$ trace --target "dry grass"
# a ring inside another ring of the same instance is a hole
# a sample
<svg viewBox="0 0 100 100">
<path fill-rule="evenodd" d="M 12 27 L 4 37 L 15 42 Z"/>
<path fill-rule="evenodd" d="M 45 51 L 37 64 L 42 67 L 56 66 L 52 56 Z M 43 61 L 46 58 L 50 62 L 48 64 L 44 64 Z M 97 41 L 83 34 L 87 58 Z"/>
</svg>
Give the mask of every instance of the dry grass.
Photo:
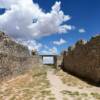
<svg viewBox="0 0 100 100">
<path fill-rule="evenodd" d="M 62 71 L 63 70 L 59 70 L 55 72 L 56 74 L 56 75 L 60 76 L 60 77 L 64 84 L 67 84 L 69 86 L 78 86 L 80 88 L 86 87 L 91 88 L 93 86 L 89 84 L 88 84 L 85 82 L 84 82 L 78 78 L 74 76 Z"/>
<path fill-rule="evenodd" d="M 47 74 L 45 68 L 39 67 L 34 67 L 31 71 L 26 74 L 20 76 L 7 82 L 1 84 L 0 87 L 0 100 L 7 100 L 5 99 L 10 100 L 46 100 L 44 99 L 49 100 L 55 100 L 54 96 L 51 92 L 49 88 L 50 86 L 48 81 L 46 75 Z"/>
<path fill-rule="evenodd" d="M 8 81 L 4 82 L 0 84 L 0 100 L 56 100 L 54 94 L 52 94 L 52 92 L 50 88 L 51 87 L 50 84 L 49 80 L 47 78 L 47 72 L 51 70 L 51 72 L 53 67 L 49 66 L 42 66 L 37 65 L 39 66 L 34 66 L 32 70 L 28 71 L 26 74 L 22 75 L 19 76 Z M 65 90 L 60 91 L 63 97 L 63 100 L 100 100 L 100 92 L 98 92 L 100 89 L 97 92 L 96 88 L 73 76 L 66 73 L 61 70 L 55 70 L 55 74 L 61 79 L 64 84 L 65 85 L 68 87 L 63 89 Z M 73 91 L 71 88 L 75 88 L 76 90 Z M 90 88 L 93 91 L 89 91 Z M 92 88 L 96 89 L 94 91 Z M 80 90 L 82 91 L 79 91 Z"/>
<path fill-rule="evenodd" d="M 71 91 L 65 90 L 61 91 L 62 95 L 63 93 L 64 99 L 64 100 L 68 100 L 72 99 L 77 100 L 100 100 L 100 92 L 97 91 L 100 91 L 100 87 L 96 87 L 86 83 L 86 82 L 83 81 L 79 79 L 78 78 L 71 75 L 62 71 L 63 70 L 59 70 L 54 72 L 57 74 L 55 75 L 59 76 L 65 85 L 70 88 L 71 87 L 76 88 L 76 91 L 70 90 Z"/>
<path fill-rule="evenodd" d="M 100 100 L 100 94 L 98 93 L 81 93 L 77 91 L 74 92 L 70 91 L 64 91 L 66 90 L 62 91 L 63 97 L 64 95 L 64 100 L 67 100 L 68 96 L 70 96 L 70 98 L 74 98 L 74 100 Z"/>
</svg>

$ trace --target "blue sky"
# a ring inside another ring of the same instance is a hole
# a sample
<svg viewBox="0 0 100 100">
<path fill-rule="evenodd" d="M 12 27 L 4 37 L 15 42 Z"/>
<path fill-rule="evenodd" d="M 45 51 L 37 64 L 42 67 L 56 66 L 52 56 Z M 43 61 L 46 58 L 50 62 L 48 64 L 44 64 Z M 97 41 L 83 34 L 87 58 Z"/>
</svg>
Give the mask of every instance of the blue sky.
<svg viewBox="0 0 100 100">
<path fill-rule="evenodd" d="M 65 13 L 63 14 L 68 15 L 72 18 L 71 19 L 63 23 L 69 25 L 76 27 L 72 29 L 67 31 L 68 32 L 62 33 L 58 33 L 52 34 L 38 38 L 34 39 L 39 43 L 37 44 L 41 43 L 43 45 L 48 46 L 49 50 L 51 48 L 56 48 L 58 53 L 59 53 L 64 49 L 68 48 L 68 46 L 73 45 L 77 40 L 81 39 L 88 40 L 93 36 L 100 33 L 100 27 L 99 29 L 100 25 L 100 0 L 60 0 L 61 2 L 61 10 Z M 57 0 L 33 0 L 33 2 L 38 4 L 41 9 L 46 13 L 51 11 L 51 7 L 54 5 Z M 4 14 L 5 10 L 6 9 L 0 9 L 0 14 Z M 62 39 L 64 40 L 61 44 L 57 45 L 56 43 L 61 42 L 60 40 Z M 42 50 L 46 51 L 46 47 L 45 49 L 43 46 L 39 49 Z M 54 45 L 54 41 L 56 42 Z"/>
<path fill-rule="evenodd" d="M 80 39 L 84 39 L 87 40 L 91 38 L 91 36 L 93 36 L 100 33 L 100 12 L 99 14 L 100 10 L 100 0 L 76 0 L 78 1 L 74 0 L 60 0 L 62 3 L 62 8 L 65 14 L 67 14 L 71 16 L 73 18 L 66 23 L 68 23 L 75 26 L 77 28 L 74 30 L 70 31 L 67 33 L 59 35 L 57 34 L 58 35 L 54 35 L 47 37 L 41 38 L 41 40 L 44 44 L 45 43 L 45 39 L 49 42 L 53 40 L 57 40 L 62 37 L 64 39 L 68 42 L 67 43 L 57 48 L 60 50 L 64 49 L 62 48 L 67 48 L 69 46 L 73 44 L 78 40 Z M 46 2 L 43 1 L 45 0 L 34 0 L 34 2 L 38 2 L 41 7 L 47 11 L 51 10 L 49 9 L 51 5 L 56 1 L 54 0 L 46 0 Z M 83 33 L 78 32 L 78 30 L 79 28 L 83 28 L 87 31 Z"/>
</svg>

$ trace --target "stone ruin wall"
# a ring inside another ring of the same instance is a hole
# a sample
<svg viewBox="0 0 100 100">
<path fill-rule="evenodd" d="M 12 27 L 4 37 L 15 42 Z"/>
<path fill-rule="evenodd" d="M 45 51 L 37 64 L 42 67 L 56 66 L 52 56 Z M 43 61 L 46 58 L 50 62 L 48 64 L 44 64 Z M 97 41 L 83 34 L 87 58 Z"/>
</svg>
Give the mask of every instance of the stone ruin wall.
<svg viewBox="0 0 100 100">
<path fill-rule="evenodd" d="M 9 56 L 5 54 L 0 54 L 0 80 L 2 80 L 10 78 L 16 76 L 20 74 L 22 74 L 26 72 L 36 65 L 37 64 L 38 66 L 39 58 L 40 57 L 35 56 L 37 57 L 23 57 Z"/>
<path fill-rule="evenodd" d="M 8 77 L 11 77 L 16 76 L 23 73 L 27 71 L 31 68 L 35 66 L 37 63 L 38 65 L 39 59 L 40 58 L 36 55 L 37 56 L 31 56 L 29 51 L 27 47 L 15 42 L 16 41 L 14 41 L 4 33 L 2 32 L 0 32 L 0 80 L 4 79 L 8 79 Z"/>
<path fill-rule="evenodd" d="M 63 69 L 67 71 L 72 72 L 72 73 L 84 78 L 92 80 L 96 82 L 100 82 L 100 35 L 99 35 L 95 37 L 92 37 L 90 41 L 86 43 L 83 43 L 85 42 L 81 40 L 76 43 L 75 46 L 71 47 L 69 47 L 68 51 L 65 55 L 64 53 L 63 60 Z"/>
</svg>

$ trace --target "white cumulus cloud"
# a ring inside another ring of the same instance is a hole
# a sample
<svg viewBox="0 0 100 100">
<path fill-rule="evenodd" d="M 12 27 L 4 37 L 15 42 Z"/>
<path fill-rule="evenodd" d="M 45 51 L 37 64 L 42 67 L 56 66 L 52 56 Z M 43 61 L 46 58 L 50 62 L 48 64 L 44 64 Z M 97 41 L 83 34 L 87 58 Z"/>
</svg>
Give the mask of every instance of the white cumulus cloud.
<svg viewBox="0 0 100 100">
<path fill-rule="evenodd" d="M 42 50 L 40 53 L 42 54 L 53 55 L 51 54 L 56 55 L 58 54 L 58 51 L 56 47 L 55 46 L 51 48 L 47 47 L 49 48 L 45 48 L 45 50 Z"/>
<path fill-rule="evenodd" d="M 56 33 L 63 33 L 67 32 L 67 31 L 72 29 L 73 28 L 69 25 L 65 24 L 62 23 L 67 21 L 71 18 L 70 17 L 69 15 L 64 15 L 64 13 L 61 9 L 61 2 L 57 2 L 52 6 L 51 11 L 47 13 L 43 12 L 41 8 L 40 8 L 38 4 L 36 4 L 30 0 L 0 0 L 0 7 L 2 8 L 6 8 L 6 12 L 2 15 L 0 15 L 0 30 L 3 31 L 4 31 L 11 36 L 15 38 L 38 38 L 38 37 L 50 35 Z"/>
<path fill-rule="evenodd" d="M 4 14 L 0 15 L 0 31 L 2 31 L 4 32 L 16 40 L 20 40 L 22 41 L 21 43 L 28 46 L 30 50 L 31 49 L 34 48 L 38 50 L 42 47 L 42 44 L 35 41 L 35 38 L 37 38 L 41 37 L 46 36 L 57 33 L 63 33 L 67 32 L 67 31 L 72 29 L 72 26 L 66 24 L 62 24 L 65 22 L 69 20 L 70 20 L 71 17 L 69 15 L 65 15 L 63 11 L 61 9 L 61 2 L 57 2 L 51 7 L 51 11 L 46 13 L 46 12 L 43 11 L 42 8 L 40 8 L 38 4 L 35 3 L 31 0 L 0 0 L 0 8 L 5 8 L 6 10 Z M 54 46 L 50 51 L 57 52 L 57 50 Z M 62 39 L 61 42 L 64 42 Z"/>
<path fill-rule="evenodd" d="M 86 30 L 82 28 L 78 30 L 80 34 L 81 33 L 87 32 L 86 31 Z"/>
<path fill-rule="evenodd" d="M 52 47 L 54 48 L 49 49 L 49 52 L 51 52 L 51 54 L 58 54 L 58 51 L 56 47 Z"/>
<path fill-rule="evenodd" d="M 35 40 L 26 40 L 28 41 L 19 39 L 15 42 L 17 42 L 23 44 L 24 46 L 28 46 L 29 50 L 34 50 L 39 51 L 43 46 L 43 45 Z"/>
<path fill-rule="evenodd" d="M 53 44 L 57 45 L 61 45 L 66 43 L 66 39 L 65 41 L 62 37 L 59 41 L 54 41 Z"/>
</svg>

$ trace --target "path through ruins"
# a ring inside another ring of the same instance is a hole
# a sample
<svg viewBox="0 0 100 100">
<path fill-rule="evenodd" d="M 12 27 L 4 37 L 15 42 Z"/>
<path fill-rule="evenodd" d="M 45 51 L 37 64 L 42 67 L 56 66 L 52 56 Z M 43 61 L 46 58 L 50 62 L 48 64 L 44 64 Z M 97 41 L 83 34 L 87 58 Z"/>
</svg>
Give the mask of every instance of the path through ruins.
<svg viewBox="0 0 100 100">
<path fill-rule="evenodd" d="M 94 92 L 98 92 L 99 93 L 100 92 L 100 88 L 95 88 L 97 87 L 93 88 L 89 88 L 91 89 L 85 88 L 81 89 L 76 86 L 77 87 L 73 86 L 75 87 L 71 86 L 68 86 L 63 83 L 59 76 L 56 75 L 53 69 L 49 70 L 47 72 L 47 77 L 50 83 L 51 87 L 51 91 L 54 95 L 56 99 L 57 100 L 74 100 L 72 99 L 76 100 L 78 99 L 76 96 L 76 99 L 74 99 L 73 95 L 79 96 L 77 95 L 81 94 L 86 95 L 87 94 L 91 94 L 94 90 Z M 69 95 L 65 93 L 62 92 L 65 91 L 69 92 Z M 88 97 L 92 99 L 90 100 L 95 100 L 90 97 L 92 96 Z M 67 95 L 67 98 L 64 97 Z M 72 94 L 75 93 L 77 94 Z M 100 99 L 95 99 L 98 100 Z"/>
<path fill-rule="evenodd" d="M 65 73 L 64 72 L 62 76 L 63 78 L 66 74 L 66 78 L 71 79 L 66 83 L 72 83 L 73 85 L 65 84 L 61 78 L 61 76 L 56 73 L 60 72 L 55 70 L 57 69 L 51 68 L 51 66 L 47 66 L 41 65 L 39 68 L 35 67 L 29 72 L 25 73 L 27 74 L 20 75 L 15 78 L 12 78 L 12 79 L 0 84 L 0 100 L 100 100 L 100 88 L 92 86 L 88 87 L 83 86 L 83 88 L 79 88 L 76 84 L 75 86 L 73 82 L 74 79 L 75 83 L 77 83 L 77 79 L 73 76 L 68 75 L 70 74 Z M 82 83 L 82 84 L 84 84 L 83 80 Z"/>
<path fill-rule="evenodd" d="M 55 96 L 56 100 L 63 100 L 63 97 L 61 93 L 62 89 L 64 86 L 62 82 L 59 78 L 59 77 L 54 74 L 53 71 L 54 70 L 51 70 L 47 72 L 47 77 L 49 81 L 51 86 L 51 90 L 52 92 Z"/>
</svg>

